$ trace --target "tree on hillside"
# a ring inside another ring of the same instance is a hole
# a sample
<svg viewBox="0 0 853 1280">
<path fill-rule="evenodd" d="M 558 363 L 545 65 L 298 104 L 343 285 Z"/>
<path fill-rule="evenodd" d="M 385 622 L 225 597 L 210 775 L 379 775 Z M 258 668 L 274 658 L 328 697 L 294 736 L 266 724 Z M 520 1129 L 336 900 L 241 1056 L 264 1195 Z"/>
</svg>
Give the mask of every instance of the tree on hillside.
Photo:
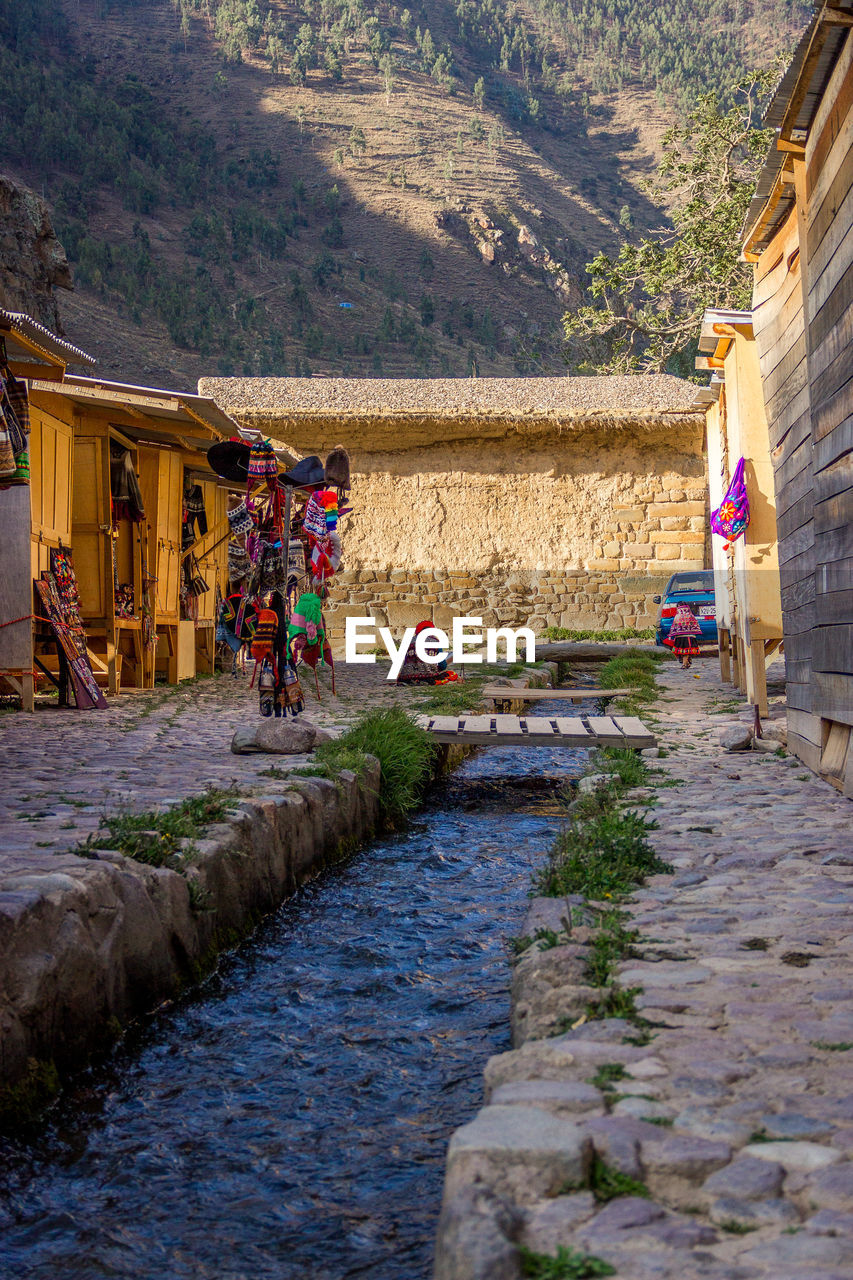
<svg viewBox="0 0 853 1280">
<path fill-rule="evenodd" d="M 582 371 L 617 373 L 636 371 L 651 372 L 684 366 L 707 308 L 742 309 L 750 307 L 750 272 L 739 260 L 740 230 L 774 131 L 759 128 L 760 104 L 777 77 L 778 69 L 750 74 L 735 87 L 734 105 L 725 110 L 717 93 L 701 94 L 683 126 L 673 127 L 663 139 L 664 156 L 655 179 L 645 188 L 653 198 L 670 206 L 671 226 L 657 229 L 637 242 L 625 241 L 614 258 L 602 252 L 587 265 L 589 302 L 563 318 L 569 361 Z"/>
</svg>

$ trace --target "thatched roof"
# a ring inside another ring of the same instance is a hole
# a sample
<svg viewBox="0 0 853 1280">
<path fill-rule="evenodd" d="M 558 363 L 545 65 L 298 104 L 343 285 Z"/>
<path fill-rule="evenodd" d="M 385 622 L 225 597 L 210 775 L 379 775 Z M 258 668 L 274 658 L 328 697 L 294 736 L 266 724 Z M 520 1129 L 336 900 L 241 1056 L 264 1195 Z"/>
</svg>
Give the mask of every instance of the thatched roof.
<svg viewBox="0 0 853 1280">
<path fill-rule="evenodd" d="M 298 448 L 324 449 L 337 441 L 375 448 L 410 448 L 441 440 L 491 438 L 517 433 L 522 435 L 555 434 L 576 429 L 664 428 L 701 426 L 702 419 L 693 407 L 695 385 L 670 375 L 638 375 L 621 377 L 417 379 L 207 378 L 199 381 L 199 392 L 212 397 L 244 426 L 259 429 Z"/>
</svg>

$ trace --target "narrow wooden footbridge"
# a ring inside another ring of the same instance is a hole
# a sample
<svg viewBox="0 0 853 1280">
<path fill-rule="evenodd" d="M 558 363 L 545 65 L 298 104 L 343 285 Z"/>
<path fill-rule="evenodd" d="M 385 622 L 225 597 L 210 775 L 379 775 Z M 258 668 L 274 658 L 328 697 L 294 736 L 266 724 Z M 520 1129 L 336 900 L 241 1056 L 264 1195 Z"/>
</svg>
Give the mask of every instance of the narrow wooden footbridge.
<svg viewBox="0 0 853 1280">
<path fill-rule="evenodd" d="M 655 746 L 658 740 L 638 718 L 625 716 L 520 716 L 505 714 L 491 714 L 466 715 L 420 716 L 417 722 L 439 743 L 483 746 L 562 747 L 617 747 L 641 749 Z"/>
</svg>

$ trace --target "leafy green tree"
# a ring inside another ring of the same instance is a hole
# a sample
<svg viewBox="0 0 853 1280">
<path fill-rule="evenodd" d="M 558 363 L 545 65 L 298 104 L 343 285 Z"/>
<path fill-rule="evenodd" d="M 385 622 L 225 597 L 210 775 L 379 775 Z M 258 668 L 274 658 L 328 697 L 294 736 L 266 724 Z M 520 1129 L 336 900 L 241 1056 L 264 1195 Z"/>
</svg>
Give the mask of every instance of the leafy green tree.
<svg viewBox="0 0 853 1280">
<path fill-rule="evenodd" d="M 616 373 L 663 370 L 694 344 L 706 308 L 741 309 L 750 306 L 752 276 L 739 259 L 739 233 L 773 134 L 758 127 L 761 100 L 777 75 L 772 71 L 752 73 L 735 87 L 734 105 L 725 110 L 717 93 L 700 94 L 684 125 L 671 129 L 662 140 L 664 156 L 655 179 L 647 186 L 651 194 L 671 207 L 671 223 L 634 243 L 623 243 L 615 258 L 602 252 L 585 268 L 591 277 L 588 303 L 562 319 L 571 363 L 582 370 Z"/>
</svg>

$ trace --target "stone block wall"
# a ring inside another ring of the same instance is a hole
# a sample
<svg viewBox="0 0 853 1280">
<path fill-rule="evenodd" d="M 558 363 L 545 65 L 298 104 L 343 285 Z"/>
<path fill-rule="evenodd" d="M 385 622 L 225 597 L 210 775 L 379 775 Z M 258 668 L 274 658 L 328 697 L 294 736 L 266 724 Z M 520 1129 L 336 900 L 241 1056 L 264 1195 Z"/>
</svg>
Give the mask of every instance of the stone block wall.
<svg viewBox="0 0 853 1280">
<path fill-rule="evenodd" d="M 708 516 L 704 478 L 666 476 L 672 487 L 649 483 L 645 475 L 630 493 L 614 500 L 586 545 L 587 555 L 573 556 L 574 563 L 565 567 L 523 568 L 526 556 L 522 529 L 518 530 L 518 563 L 489 568 L 369 566 L 368 555 L 344 533 L 345 563 L 351 566 L 337 576 L 326 616 L 334 643 L 340 643 L 346 616 L 374 616 L 380 624 L 398 630 L 430 615 L 437 625 L 448 627 L 454 616 L 481 616 L 484 626 L 530 626 L 538 635 L 547 627 L 588 629 L 654 626 L 659 612 L 652 597 L 662 591 L 674 571 L 703 568 L 708 562 Z M 440 557 L 442 547 L 439 539 L 433 548 Z"/>
</svg>

